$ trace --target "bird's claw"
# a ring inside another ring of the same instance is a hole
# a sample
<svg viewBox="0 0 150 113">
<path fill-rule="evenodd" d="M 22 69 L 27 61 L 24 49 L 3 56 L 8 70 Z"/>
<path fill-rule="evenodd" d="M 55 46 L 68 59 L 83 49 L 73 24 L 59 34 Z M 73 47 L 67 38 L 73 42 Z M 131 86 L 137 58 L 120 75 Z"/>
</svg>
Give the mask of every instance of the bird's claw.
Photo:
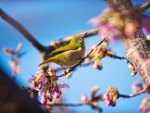
<svg viewBox="0 0 150 113">
<path fill-rule="evenodd" d="M 65 76 L 67 73 L 66 69 L 61 65 L 61 66 L 64 71 Z"/>
<path fill-rule="evenodd" d="M 67 75 L 67 71 L 65 70 L 64 69 L 64 74 Z"/>
</svg>

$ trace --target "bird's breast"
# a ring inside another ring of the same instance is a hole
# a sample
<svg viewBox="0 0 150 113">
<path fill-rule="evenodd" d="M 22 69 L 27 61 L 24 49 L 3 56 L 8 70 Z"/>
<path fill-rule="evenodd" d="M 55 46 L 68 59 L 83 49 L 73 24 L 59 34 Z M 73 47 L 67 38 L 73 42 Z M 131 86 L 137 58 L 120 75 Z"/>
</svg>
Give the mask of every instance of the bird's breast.
<svg viewBox="0 0 150 113">
<path fill-rule="evenodd" d="M 70 60 L 72 60 L 83 57 L 84 55 L 85 50 L 84 50 L 81 48 L 74 50 L 70 50 L 64 53 L 69 59 Z"/>
<path fill-rule="evenodd" d="M 84 56 L 85 50 L 81 48 L 79 48 L 75 50 L 70 50 L 63 53 L 63 58 L 62 56 L 61 62 L 58 63 L 64 66 L 71 66 L 76 64 L 80 61 L 80 57 L 81 58 Z"/>
</svg>

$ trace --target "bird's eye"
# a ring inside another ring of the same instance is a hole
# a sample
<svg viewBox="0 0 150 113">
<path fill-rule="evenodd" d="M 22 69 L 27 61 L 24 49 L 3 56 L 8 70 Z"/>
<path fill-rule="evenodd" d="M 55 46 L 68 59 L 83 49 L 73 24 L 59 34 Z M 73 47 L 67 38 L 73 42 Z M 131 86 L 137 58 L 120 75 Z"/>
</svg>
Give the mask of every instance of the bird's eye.
<svg viewBox="0 0 150 113">
<path fill-rule="evenodd" d="M 80 38 L 79 37 L 78 42 L 82 42 L 82 38 Z"/>
</svg>

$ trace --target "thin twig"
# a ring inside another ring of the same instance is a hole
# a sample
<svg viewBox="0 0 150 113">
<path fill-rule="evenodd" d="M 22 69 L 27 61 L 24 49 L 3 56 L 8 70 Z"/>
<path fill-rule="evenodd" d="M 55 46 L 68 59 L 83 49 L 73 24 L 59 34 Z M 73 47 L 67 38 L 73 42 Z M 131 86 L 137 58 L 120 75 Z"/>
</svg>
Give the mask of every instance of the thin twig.
<svg viewBox="0 0 150 113">
<path fill-rule="evenodd" d="M 69 71 L 65 72 L 64 72 L 61 74 L 56 77 L 60 77 L 64 76 L 69 73 L 76 69 L 77 66 L 81 65 L 88 56 L 92 53 L 94 49 L 91 49 L 87 55 L 83 58 L 81 58 L 80 62 L 73 66 Z M 105 41 L 107 37 L 104 38 L 104 39 L 99 42 L 96 46 L 96 47 L 100 45 Z"/>
<path fill-rule="evenodd" d="M 67 104 L 63 103 L 55 103 L 53 104 L 47 104 L 47 106 L 53 107 L 57 106 L 58 107 L 76 107 L 85 106 L 83 105 L 89 106 L 93 109 L 98 110 L 100 112 L 103 110 L 99 107 L 96 107 L 89 103 L 78 103 L 74 104 L 70 103 Z"/>
<path fill-rule="evenodd" d="M 105 38 L 96 45 L 96 47 L 100 45 L 106 40 L 107 36 Z M 92 50 L 84 57 L 86 58 L 92 53 L 94 49 L 90 49 Z"/>
<path fill-rule="evenodd" d="M 138 10 L 141 12 L 143 12 L 149 8 L 150 8 L 150 0 L 149 0 L 143 4 L 138 6 L 133 9 Z"/>
<path fill-rule="evenodd" d="M 63 106 L 68 107 L 73 106 L 71 107 L 77 106 L 81 106 L 86 105 L 88 104 L 78 103 L 75 104 L 71 103 L 66 103 L 68 104 L 60 103 L 55 103 L 53 104 L 46 104 L 49 106 Z"/>
<path fill-rule="evenodd" d="M 46 48 L 35 39 L 36 38 L 32 36 L 21 24 L 12 18 L 1 9 L 0 10 L 0 17 L 11 25 L 19 31 L 29 42 L 41 52 L 45 51 Z"/>
<path fill-rule="evenodd" d="M 144 88 L 144 89 L 137 93 L 135 93 L 128 95 L 123 94 L 119 94 L 119 97 L 126 98 L 130 98 L 135 97 L 144 93 L 147 92 L 147 88 Z"/>
<path fill-rule="evenodd" d="M 113 58 L 121 60 L 124 59 L 128 59 L 124 56 L 118 56 L 114 54 L 110 54 L 106 53 L 107 55 L 108 56 L 112 58 Z"/>
</svg>

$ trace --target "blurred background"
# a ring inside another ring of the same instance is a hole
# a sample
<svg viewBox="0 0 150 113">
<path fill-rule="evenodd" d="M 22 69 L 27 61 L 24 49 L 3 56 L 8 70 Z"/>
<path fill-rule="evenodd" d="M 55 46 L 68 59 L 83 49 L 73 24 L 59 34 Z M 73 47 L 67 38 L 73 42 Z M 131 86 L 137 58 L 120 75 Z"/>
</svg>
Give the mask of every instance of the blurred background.
<svg viewBox="0 0 150 113">
<path fill-rule="evenodd" d="M 87 24 L 88 20 L 95 16 L 99 15 L 99 13 L 107 7 L 106 3 L 102 0 L 0 0 L 0 7 L 6 12 L 13 18 L 22 24 L 38 41 L 44 45 L 48 45 L 51 41 L 59 39 L 63 37 L 75 34 L 92 28 L 92 26 Z M 108 58 L 102 59 L 103 70 L 99 71 L 92 68 L 92 64 L 88 66 L 79 68 L 74 72 L 72 77 L 68 79 L 64 77 L 60 79 L 60 83 L 61 82 L 69 84 L 70 88 L 64 92 L 64 103 L 77 103 L 81 102 L 81 96 L 84 92 L 89 97 L 92 86 L 100 86 L 100 93 L 105 93 L 106 89 L 110 86 L 117 87 L 120 93 L 124 94 L 128 94 L 132 93 L 131 86 L 135 80 L 141 79 L 138 73 L 136 77 L 130 77 L 131 72 L 125 60 L 119 60 Z M 17 76 L 16 79 L 17 83 L 21 85 L 30 86 L 28 80 L 31 75 L 35 75 L 38 69 L 38 65 L 40 61 L 40 55 L 38 51 L 15 29 L 10 25 L 1 19 L 0 20 L 0 65 L 11 75 L 11 70 L 8 64 L 10 57 L 3 53 L 2 48 L 7 47 L 15 49 L 19 41 L 23 43 L 23 49 L 26 53 L 20 60 L 20 65 L 23 69 L 24 73 Z M 144 96 L 139 96 L 134 98 L 128 99 L 124 99 L 120 98 L 117 102 L 116 107 L 109 107 L 105 106 L 103 102 L 98 103 L 103 108 L 103 113 L 124 113 L 128 112 L 133 113 L 139 113 L 138 108 Z M 110 47 L 117 55 L 123 56 L 126 54 L 124 48 L 120 42 L 116 42 L 110 45 Z M 87 106 L 81 107 L 69 107 L 75 113 L 91 113 L 95 112 L 91 108 Z M 86 39 L 86 49 L 89 50 L 93 44 L 97 44 L 101 40 L 99 36 L 94 36 Z M 147 0 L 133 0 L 134 5 L 143 3 Z"/>
</svg>

